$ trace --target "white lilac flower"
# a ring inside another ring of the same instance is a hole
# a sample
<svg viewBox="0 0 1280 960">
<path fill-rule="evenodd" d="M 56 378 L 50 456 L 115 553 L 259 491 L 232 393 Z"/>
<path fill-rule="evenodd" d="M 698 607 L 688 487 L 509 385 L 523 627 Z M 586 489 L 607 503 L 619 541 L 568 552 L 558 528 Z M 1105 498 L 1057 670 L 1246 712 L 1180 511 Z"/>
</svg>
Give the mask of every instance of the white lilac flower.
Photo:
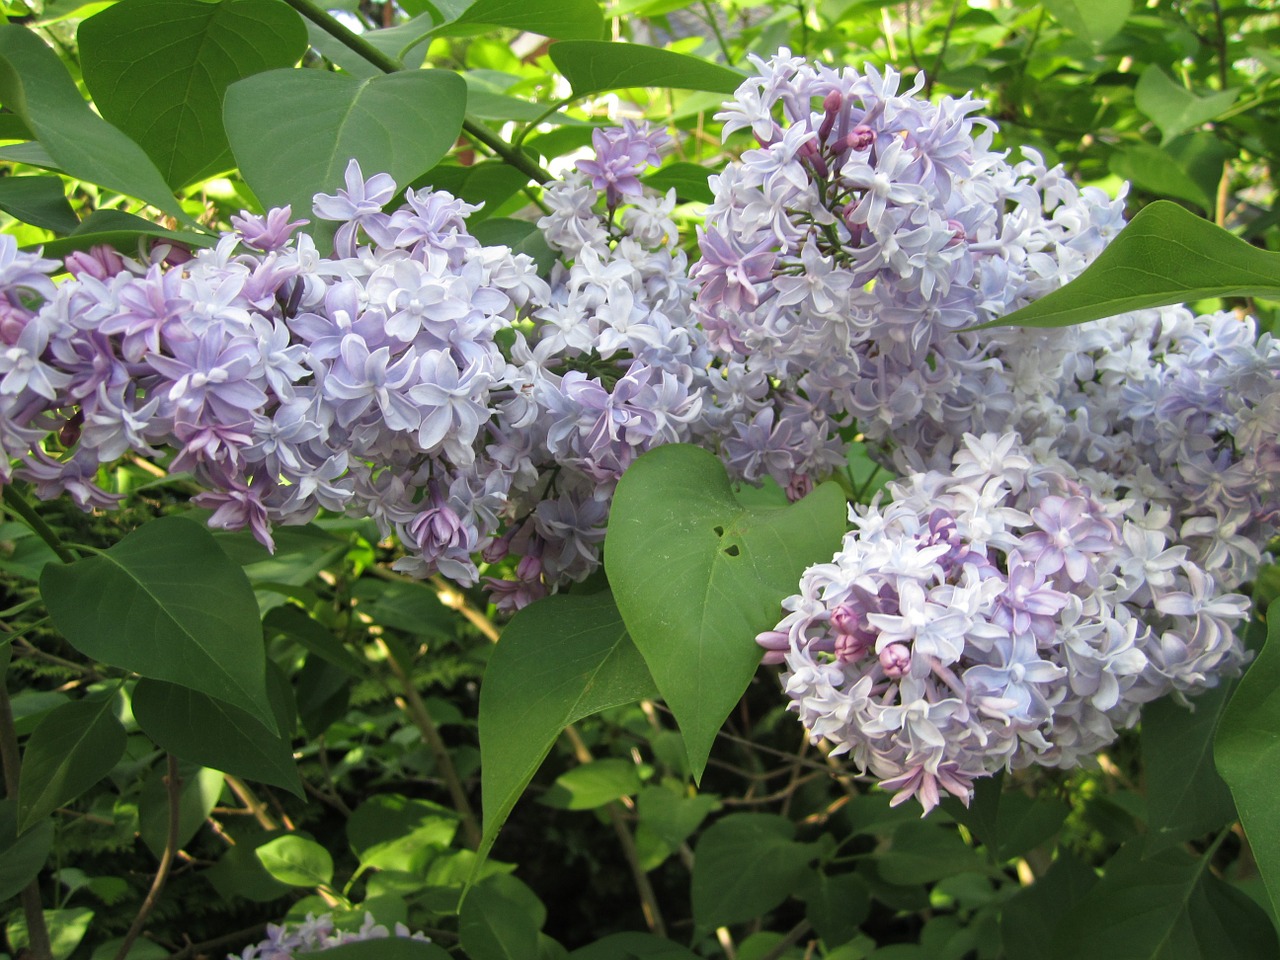
<svg viewBox="0 0 1280 960">
<path fill-rule="evenodd" d="M 1145 518 L 1132 503 L 1096 494 L 1067 462 L 1021 444 L 1016 435 L 967 437 L 949 472 L 917 473 L 890 485 L 891 502 L 852 508 L 853 528 L 831 562 L 813 565 L 802 577 L 799 593 L 783 601 L 786 617 L 758 639 L 771 662 L 785 662 L 784 688 L 814 739 L 825 739 L 896 792 L 895 804 L 915 796 L 928 811 L 945 790 L 968 802 L 975 778 L 1031 765 L 1074 767 L 1136 721 L 1139 705 L 1169 692 L 1195 693 L 1240 670 L 1247 657 L 1233 630 L 1248 616 L 1246 598 L 1222 592 L 1209 573 L 1177 551 L 1167 557 L 1158 531 L 1149 542 L 1134 531 Z"/>
</svg>

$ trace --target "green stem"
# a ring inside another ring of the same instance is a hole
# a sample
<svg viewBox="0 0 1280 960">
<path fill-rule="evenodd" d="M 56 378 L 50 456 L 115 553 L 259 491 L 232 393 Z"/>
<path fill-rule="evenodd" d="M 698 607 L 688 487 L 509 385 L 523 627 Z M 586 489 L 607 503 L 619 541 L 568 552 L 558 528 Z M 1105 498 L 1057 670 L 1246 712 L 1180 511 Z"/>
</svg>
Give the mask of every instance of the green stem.
<svg viewBox="0 0 1280 960">
<path fill-rule="evenodd" d="M 362 37 L 354 33 L 334 17 L 308 0 L 284 0 L 292 7 L 310 21 L 367 61 L 385 73 L 395 73 L 404 69 L 404 64 L 388 55 Z M 521 150 L 513 149 L 494 133 L 475 121 L 465 118 L 462 131 L 472 139 L 486 146 L 510 165 L 539 183 L 545 183 L 553 179 L 552 175 Z"/>
<path fill-rule="evenodd" d="M 31 506 L 23 496 L 11 486 L 4 486 L 3 491 L 3 502 L 49 546 L 64 563 L 73 563 L 78 559 Z"/>
<path fill-rule="evenodd" d="M 726 63 L 730 67 L 734 66 L 734 61 L 724 36 L 719 26 L 714 7 L 707 0 L 702 0 L 702 6 L 705 12 L 708 24 L 713 32 Z"/>
</svg>

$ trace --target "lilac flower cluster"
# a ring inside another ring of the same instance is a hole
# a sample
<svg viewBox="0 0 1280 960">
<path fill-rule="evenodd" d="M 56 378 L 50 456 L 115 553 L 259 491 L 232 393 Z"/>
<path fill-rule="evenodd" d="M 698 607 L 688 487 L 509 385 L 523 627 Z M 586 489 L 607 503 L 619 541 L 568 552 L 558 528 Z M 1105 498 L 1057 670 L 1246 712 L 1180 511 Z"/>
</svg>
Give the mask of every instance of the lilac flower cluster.
<svg viewBox="0 0 1280 960">
<path fill-rule="evenodd" d="M 324 914 L 318 917 L 308 914 L 305 921 L 291 928 L 284 925 L 268 924 L 267 938 L 257 944 L 248 946 L 238 955 L 228 955 L 227 960 L 291 960 L 295 957 L 350 943 L 394 937 L 430 942 L 427 936 L 419 932 L 411 933 L 403 923 L 397 923 L 392 931 L 376 922 L 372 914 L 366 913 L 364 922 L 357 931 L 337 931 L 331 914 Z"/>
<path fill-rule="evenodd" d="M 759 74 L 745 81 L 719 117 L 726 136 L 749 128 L 759 144 L 711 181 L 716 193 L 700 238 L 698 317 L 723 364 L 756 389 L 745 391 L 746 408 L 724 440 L 725 460 L 749 481 L 768 474 L 783 485 L 827 473 L 839 458 L 838 428 L 853 425 L 872 442 L 914 446 L 941 440 L 947 457 L 964 431 L 955 429 L 959 405 L 968 428 L 983 400 L 982 382 L 993 365 L 978 338 L 962 330 L 997 317 L 1074 277 L 1122 225 L 1123 205 L 1093 189 L 1079 190 L 1057 169 L 1048 171 L 1034 154 L 1015 166 L 990 149 L 991 124 L 972 115 L 982 104 L 966 96 L 934 104 L 917 97 L 923 78 L 903 94 L 897 73 L 812 66 L 784 50 L 767 62 L 753 58 Z"/>
<path fill-rule="evenodd" d="M 832 561 L 808 568 L 777 629 L 760 636 L 769 662 L 785 663 L 785 689 L 814 740 L 825 738 L 895 793 L 895 804 L 915 796 L 928 812 L 944 790 L 968 802 L 974 778 L 1031 765 L 1073 767 L 1136 722 L 1140 705 L 1171 692 L 1185 694 L 1216 685 L 1220 676 L 1237 672 L 1246 657 L 1233 631 L 1249 613 L 1246 597 L 1221 593 L 1212 575 L 1166 537 L 1164 513 L 1097 492 L 1066 461 L 1022 444 L 1016 434 L 966 435 L 949 471 L 920 472 L 889 486 L 893 502 L 853 508 L 852 529 Z"/>
</svg>

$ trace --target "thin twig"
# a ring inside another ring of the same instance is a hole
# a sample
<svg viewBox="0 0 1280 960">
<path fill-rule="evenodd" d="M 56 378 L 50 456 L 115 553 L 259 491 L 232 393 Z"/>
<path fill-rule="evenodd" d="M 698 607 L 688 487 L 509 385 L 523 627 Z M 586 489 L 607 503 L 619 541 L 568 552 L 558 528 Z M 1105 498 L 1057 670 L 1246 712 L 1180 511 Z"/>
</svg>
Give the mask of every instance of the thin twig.
<svg viewBox="0 0 1280 960">
<path fill-rule="evenodd" d="M 249 787 L 238 778 L 228 774 L 224 774 L 224 779 L 228 786 L 241 802 L 246 809 L 265 830 L 272 831 L 279 829 L 279 825 L 272 819 L 263 802 L 259 800 Z"/>
<path fill-rule="evenodd" d="M 114 960 L 125 960 L 133 944 L 141 933 L 148 916 L 158 901 L 169 874 L 178 845 L 181 808 L 181 781 L 178 775 L 177 758 L 170 753 L 167 757 L 167 774 L 165 779 L 168 802 L 168 827 L 165 845 L 155 877 L 140 909 L 119 947 Z"/>
<path fill-rule="evenodd" d="M 395 700 L 419 729 L 435 758 L 437 765 L 450 793 L 454 808 L 461 817 L 466 843 L 473 850 L 478 849 L 482 835 L 478 820 L 471 806 L 451 758 L 449 751 L 418 692 L 406 667 L 400 662 L 384 639 L 378 636 L 376 643 L 398 681 L 404 694 Z"/>
<path fill-rule="evenodd" d="M 778 960 L 812 928 L 808 919 L 799 921 L 772 949 L 759 956 L 758 960 Z"/>
<path fill-rule="evenodd" d="M 617 801 L 606 804 L 605 808 L 633 877 L 641 902 L 641 909 L 647 925 L 652 933 L 659 937 L 666 938 L 666 928 L 654 889 L 640 862 L 638 851 L 620 805 Z M 571 724 L 563 732 L 569 741 L 579 762 L 584 765 L 593 762 L 594 758 L 575 728 Z"/>
<path fill-rule="evenodd" d="M 932 70 L 927 74 L 925 85 L 922 92 L 925 99 L 929 99 L 936 79 L 940 72 L 945 54 L 947 50 L 960 5 L 960 0 L 953 0 L 949 18 L 945 28 L 941 43 L 935 58 Z"/>
<path fill-rule="evenodd" d="M 236 943 L 244 939 L 262 935 L 267 925 L 265 921 L 250 927 L 206 941 L 191 944 L 170 955 L 169 960 L 186 960 L 197 955 L 206 954 L 228 944 Z"/>
</svg>

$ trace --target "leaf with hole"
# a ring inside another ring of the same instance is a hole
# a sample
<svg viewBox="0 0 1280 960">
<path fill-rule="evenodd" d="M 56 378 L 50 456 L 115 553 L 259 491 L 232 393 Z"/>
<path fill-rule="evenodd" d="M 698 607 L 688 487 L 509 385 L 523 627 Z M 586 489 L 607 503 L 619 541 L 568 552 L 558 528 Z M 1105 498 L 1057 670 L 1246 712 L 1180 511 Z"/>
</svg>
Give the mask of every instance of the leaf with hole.
<svg viewBox="0 0 1280 960">
<path fill-rule="evenodd" d="M 659 689 L 681 727 L 694 776 L 700 778 L 716 733 L 746 688 L 763 654 L 754 638 L 779 622 L 782 600 L 795 592 L 804 569 L 814 563 L 828 561 L 839 547 L 845 530 L 847 510 L 844 496 L 837 484 L 825 482 L 800 502 L 784 507 L 743 506 L 735 495 L 724 468 L 712 453 L 690 445 L 672 444 L 653 449 L 634 461 L 617 486 L 606 539 L 605 564 L 621 614 Z"/>
</svg>

